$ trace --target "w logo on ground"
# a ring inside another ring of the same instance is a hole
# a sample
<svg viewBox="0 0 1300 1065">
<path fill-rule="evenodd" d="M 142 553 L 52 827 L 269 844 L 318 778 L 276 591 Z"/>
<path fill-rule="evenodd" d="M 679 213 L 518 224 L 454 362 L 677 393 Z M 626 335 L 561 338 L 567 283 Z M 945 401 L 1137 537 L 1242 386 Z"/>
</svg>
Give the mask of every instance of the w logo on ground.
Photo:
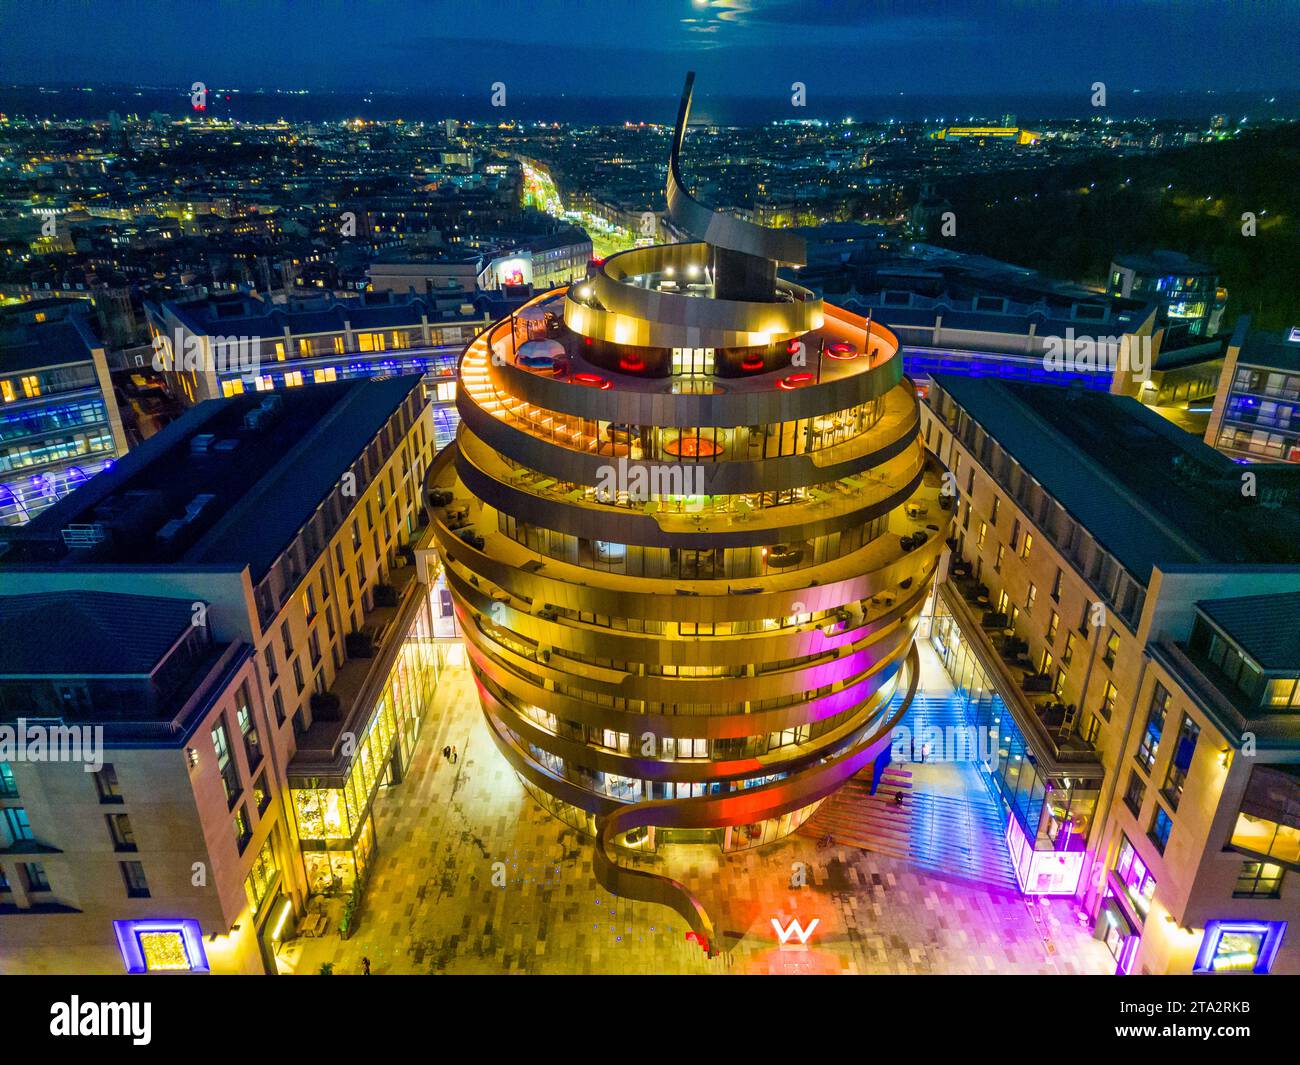
<svg viewBox="0 0 1300 1065">
<path fill-rule="evenodd" d="M 814 918 L 805 930 L 797 918 L 793 918 L 784 929 L 776 917 L 771 918 L 771 923 L 781 945 L 787 945 L 792 935 L 797 936 L 799 943 L 805 945 L 815 929 L 820 922 L 820 918 Z"/>
</svg>

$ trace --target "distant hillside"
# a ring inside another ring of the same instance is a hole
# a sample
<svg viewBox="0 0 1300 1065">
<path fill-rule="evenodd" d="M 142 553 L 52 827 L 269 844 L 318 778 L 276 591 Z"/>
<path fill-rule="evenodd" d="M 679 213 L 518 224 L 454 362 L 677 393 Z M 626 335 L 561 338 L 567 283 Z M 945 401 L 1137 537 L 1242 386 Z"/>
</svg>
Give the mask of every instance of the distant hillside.
<svg viewBox="0 0 1300 1065">
<path fill-rule="evenodd" d="M 1029 266 L 1056 277 L 1105 285 L 1109 263 L 1116 253 L 1169 247 L 1216 265 L 1230 294 L 1226 320 L 1250 312 L 1257 327 L 1275 329 L 1300 323 L 1300 125 L 1292 124 L 1246 134 L 1234 140 L 1170 149 L 1140 160 L 1105 157 L 1038 170 L 968 177 L 940 186 L 957 216 L 957 236 L 946 238 L 931 233 L 932 242 Z M 1243 237 L 1241 215 L 1249 210 L 1257 216 L 1257 236 Z"/>
</svg>

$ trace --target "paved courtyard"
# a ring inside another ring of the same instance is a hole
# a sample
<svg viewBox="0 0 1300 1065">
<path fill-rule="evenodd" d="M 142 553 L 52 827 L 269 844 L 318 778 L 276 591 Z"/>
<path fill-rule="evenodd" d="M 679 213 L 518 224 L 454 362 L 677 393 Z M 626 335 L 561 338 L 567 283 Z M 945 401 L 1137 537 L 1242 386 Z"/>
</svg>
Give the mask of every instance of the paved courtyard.
<svg viewBox="0 0 1300 1065">
<path fill-rule="evenodd" d="M 370 958 L 373 973 L 860 973 L 1102 973 L 1114 970 L 1108 952 L 1078 924 L 1068 903 L 1023 900 L 1018 895 L 915 867 L 905 861 L 851 848 L 819 848 L 813 839 L 796 836 L 756 853 L 724 856 L 698 848 L 670 847 L 650 867 L 685 880 L 713 913 L 724 955 L 712 961 L 685 938 L 686 923 L 666 908 L 614 898 L 593 879 L 590 841 L 543 812 L 527 795 L 488 737 L 469 671 L 461 666 L 445 671 L 412 766 L 403 783 L 384 792 L 375 805 L 379 845 L 356 932 L 347 942 L 334 935 L 291 941 L 279 956 L 282 970 L 311 974 L 330 960 L 339 974 L 359 973 L 363 956 Z M 795 935 L 783 949 L 772 927 L 773 917 L 785 928 L 796 918 L 804 929 L 818 921 L 804 948 Z M 440 756 L 444 744 L 455 744 L 461 757 L 453 766 Z M 493 886 L 494 867 L 504 874 L 505 886 Z M 803 868 L 805 887 L 790 883 Z"/>
</svg>

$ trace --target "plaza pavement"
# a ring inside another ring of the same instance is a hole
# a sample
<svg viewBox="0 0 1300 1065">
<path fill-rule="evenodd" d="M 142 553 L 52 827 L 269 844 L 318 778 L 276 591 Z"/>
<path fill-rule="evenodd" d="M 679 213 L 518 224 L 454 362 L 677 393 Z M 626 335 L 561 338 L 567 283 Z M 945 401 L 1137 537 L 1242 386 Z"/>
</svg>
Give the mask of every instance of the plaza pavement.
<svg viewBox="0 0 1300 1065">
<path fill-rule="evenodd" d="M 1105 948 L 1078 924 L 1069 902 L 1036 900 L 917 868 L 902 860 L 842 846 L 819 849 L 815 840 L 796 835 L 760 851 L 725 856 L 702 848 L 668 847 L 647 866 L 685 880 L 710 909 L 719 930 L 723 957 L 712 960 L 686 938 L 684 921 L 665 908 L 613 897 L 593 879 L 590 841 L 544 812 L 528 796 L 488 736 L 469 670 L 462 666 L 446 670 L 425 720 L 425 731 L 404 782 L 383 792 L 375 804 L 378 846 L 357 929 L 347 942 L 334 935 L 290 941 L 278 958 L 282 971 L 313 974 L 328 960 L 339 974 L 359 974 L 363 955 L 371 960 L 373 974 L 672 974 L 797 973 L 893 974 L 1106 973 L 1115 966 Z M 806 947 L 779 945 L 771 919 L 785 927 L 796 917 L 804 928 L 817 921 Z M 444 744 L 456 744 L 461 758 L 454 766 L 440 755 Z M 797 863 L 803 863 L 807 886 L 790 886 Z M 493 886 L 493 863 L 503 863 L 505 887 Z"/>
</svg>

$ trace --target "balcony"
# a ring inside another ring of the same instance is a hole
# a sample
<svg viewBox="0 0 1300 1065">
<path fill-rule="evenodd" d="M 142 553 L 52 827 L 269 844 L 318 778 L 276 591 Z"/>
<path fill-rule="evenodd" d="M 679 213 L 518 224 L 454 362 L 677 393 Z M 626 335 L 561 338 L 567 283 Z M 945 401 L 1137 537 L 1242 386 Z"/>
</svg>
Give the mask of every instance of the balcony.
<svg viewBox="0 0 1300 1065">
<path fill-rule="evenodd" d="M 348 658 L 337 672 L 330 688 L 312 698 L 313 722 L 299 739 L 296 753 L 289 767 L 290 776 L 346 774 L 348 758 L 340 751 L 344 735 L 362 736 L 368 723 L 365 718 L 388 675 L 395 644 L 405 629 L 404 617 L 414 606 L 419 583 L 415 565 L 403 560 L 400 565 L 390 571 L 387 585 L 377 585 L 371 610 L 365 613 L 361 627 L 347 638 Z"/>
<path fill-rule="evenodd" d="M 1028 642 L 1012 629 L 1005 613 L 987 610 L 988 588 L 969 576 L 969 564 L 959 560 L 952 565 L 949 578 L 939 589 L 962 631 L 984 665 L 1008 708 L 1049 774 L 1081 764 L 1100 764 L 1093 745 L 1077 734 L 1077 707 L 1063 703 L 1052 694 L 1052 675 L 1038 672 L 1030 659 Z"/>
</svg>

